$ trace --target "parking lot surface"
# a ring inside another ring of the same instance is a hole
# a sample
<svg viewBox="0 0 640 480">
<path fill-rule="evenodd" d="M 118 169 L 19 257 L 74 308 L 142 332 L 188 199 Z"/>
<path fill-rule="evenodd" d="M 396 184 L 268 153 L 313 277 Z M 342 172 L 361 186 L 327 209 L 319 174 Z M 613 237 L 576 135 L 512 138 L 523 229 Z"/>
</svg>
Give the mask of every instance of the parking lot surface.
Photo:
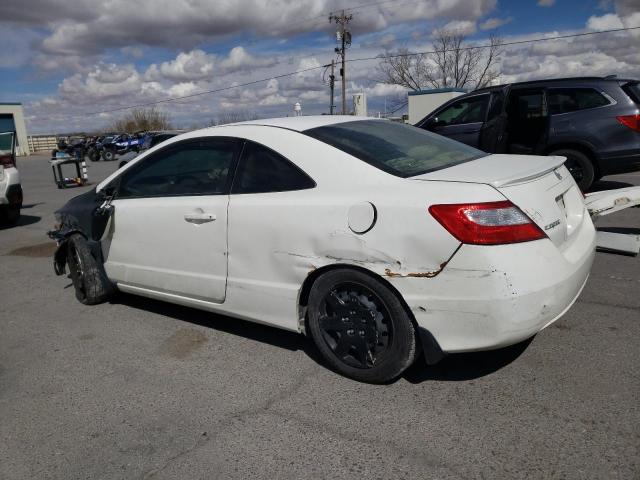
<svg viewBox="0 0 640 480">
<path fill-rule="evenodd" d="M 51 258 L 55 245 L 45 234 L 54 224 L 53 211 L 72 197 L 92 187 L 57 190 L 45 155 L 18 159 L 26 203 L 19 226 L 0 230 L 0 479 L 153 478 L 161 479 L 262 478 L 440 478 L 572 478 L 627 479 L 640 477 L 640 259 L 598 252 L 591 276 L 577 303 L 563 318 L 525 344 L 491 352 L 451 355 L 434 368 L 418 363 L 395 383 L 382 386 L 361 384 L 335 374 L 321 364 L 311 342 L 302 336 L 226 317 L 123 294 L 109 303 L 91 307 L 76 302 L 69 278 L 54 276 Z M 626 227 L 640 233 L 640 209 L 634 208 L 598 220 L 600 227 Z M 640 173 L 605 178 L 595 186 L 597 190 L 640 184 Z M 88 164 L 93 184 L 116 169 L 118 162 Z"/>
</svg>

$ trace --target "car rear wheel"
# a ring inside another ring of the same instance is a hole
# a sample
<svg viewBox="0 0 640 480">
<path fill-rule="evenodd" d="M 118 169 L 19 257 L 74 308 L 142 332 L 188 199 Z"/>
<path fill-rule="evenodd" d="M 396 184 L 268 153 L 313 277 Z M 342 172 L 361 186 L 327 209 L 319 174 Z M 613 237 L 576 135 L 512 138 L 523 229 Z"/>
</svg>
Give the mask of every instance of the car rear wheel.
<svg viewBox="0 0 640 480">
<path fill-rule="evenodd" d="M 310 291 L 308 306 L 308 319 L 310 333 L 318 349 L 330 366 L 344 375 L 359 381 L 371 383 L 384 383 L 396 378 L 414 362 L 416 355 L 416 333 L 412 322 L 396 295 L 381 282 L 362 272 L 346 269 L 328 271 L 316 280 Z"/>
<path fill-rule="evenodd" d="M 579 187 L 582 191 L 586 191 L 592 184 L 595 178 L 595 171 L 594 166 L 588 156 L 581 152 L 576 150 L 566 149 L 562 149 L 549 153 L 552 155 L 562 156 L 566 157 L 565 165 L 574 178 Z"/>
<path fill-rule="evenodd" d="M 97 261 L 92 254 L 88 244 L 83 236 L 79 234 L 73 234 L 68 241 L 67 261 L 69 266 L 70 274 L 75 290 L 76 297 L 82 304 L 91 305 L 101 303 L 107 300 L 112 291 L 111 285 L 102 267 Z"/>
</svg>

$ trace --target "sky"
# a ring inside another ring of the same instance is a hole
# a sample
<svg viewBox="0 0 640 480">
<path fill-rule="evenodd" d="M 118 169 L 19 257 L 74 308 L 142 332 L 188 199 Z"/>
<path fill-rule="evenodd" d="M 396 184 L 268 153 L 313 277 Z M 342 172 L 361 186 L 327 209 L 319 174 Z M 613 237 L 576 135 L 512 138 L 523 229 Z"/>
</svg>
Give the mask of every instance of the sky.
<svg viewBox="0 0 640 480">
<path fill-rule="evenodd" d="M 23 102 L 29 134 L 98 131 L 125 114 L 127 110 L 105 111 L 213 90 L 222 91 L 158 105 L 178 128 L 202 127 L 231 112 L 262 117 L 293 115 L 293 104 L 301 102 L 304 114 L 328 113 L 329 91 L 323 67 L 336 57 L 335 24 L 330 24 L 328 14 L 345 9 L 354 16 L 349 26 L 354 40 L 346 58 L 369 58 L 404 47 L 413 52 L 431 50 L 434 32 L 441 28 L 466 33 L 469 43 L 484 44 L 494 34 L 506 42 L 640 26 L 640 0 L 155 0 L 1 0 L 0 13 L 0 102 Z M 504 47 L 497 67 L 500 83 L 532 79 L 585 75 L 610 75 L 640 78 L 640 29 Z M 370 116 L 406 97 L 405 88 L 383 83 L 376 58 L 347 65 L 347 98 L 350 105 L 353 93 L 365 92 Z M 284 77 L 275 77 L 300 70 L 308 71 Z M 255 81 L 252 86 L 234 86 Z"/>
</svg>

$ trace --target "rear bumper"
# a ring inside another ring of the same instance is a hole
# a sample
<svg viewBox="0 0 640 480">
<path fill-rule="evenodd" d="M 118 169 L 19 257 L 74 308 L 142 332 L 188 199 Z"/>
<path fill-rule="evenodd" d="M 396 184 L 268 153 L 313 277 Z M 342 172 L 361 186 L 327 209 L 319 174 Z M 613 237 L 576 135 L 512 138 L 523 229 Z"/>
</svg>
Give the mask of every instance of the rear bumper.
<svg viewBox="0 0 640 480">
<path fill-rule="evenodd" d="M 442 351 L 450 353 L 493 349 L 517 343 L 534 335 L 562 316 L 576 300 L 587 280 L 595 254 L 595 229 L 588 218 L 566 248 L 560 250 L 547 240 L 492 247 L 463 245 L 441 273 L 433 278 L 398 278 L 394 283 L 411 309 L 419 326 L 430 332 Z"/>
<path fill-rule="evenodd" d="M 21 205 L 23 197 L 19 174 L 17 168 L 10 168 L 8 169 L 4 169 L 1 177 L 0 178 L 0 205 Z"/>
</svg>

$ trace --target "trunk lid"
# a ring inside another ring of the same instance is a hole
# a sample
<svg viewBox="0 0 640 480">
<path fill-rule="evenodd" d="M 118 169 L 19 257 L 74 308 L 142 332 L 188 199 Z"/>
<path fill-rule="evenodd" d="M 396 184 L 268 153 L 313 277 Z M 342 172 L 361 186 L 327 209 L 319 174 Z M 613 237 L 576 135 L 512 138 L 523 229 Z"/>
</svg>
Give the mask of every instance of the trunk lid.
<svg viewBox="0 0 640 480">
<path fill-rule="evenodd" d="M 584 220 L 586 213 L 583 196 L 564 164 L 565 158 L 556 156 L 551 157 L 520 155 L 497 154 L 484 157 L 445 169 L 414 177 L 412 179 L 422 181 L 446 181 L 488 184 L 495 188 L 530 217 L 547 235 L 556 246 L 562 247 L 578 229 Z"/>
</svg>

